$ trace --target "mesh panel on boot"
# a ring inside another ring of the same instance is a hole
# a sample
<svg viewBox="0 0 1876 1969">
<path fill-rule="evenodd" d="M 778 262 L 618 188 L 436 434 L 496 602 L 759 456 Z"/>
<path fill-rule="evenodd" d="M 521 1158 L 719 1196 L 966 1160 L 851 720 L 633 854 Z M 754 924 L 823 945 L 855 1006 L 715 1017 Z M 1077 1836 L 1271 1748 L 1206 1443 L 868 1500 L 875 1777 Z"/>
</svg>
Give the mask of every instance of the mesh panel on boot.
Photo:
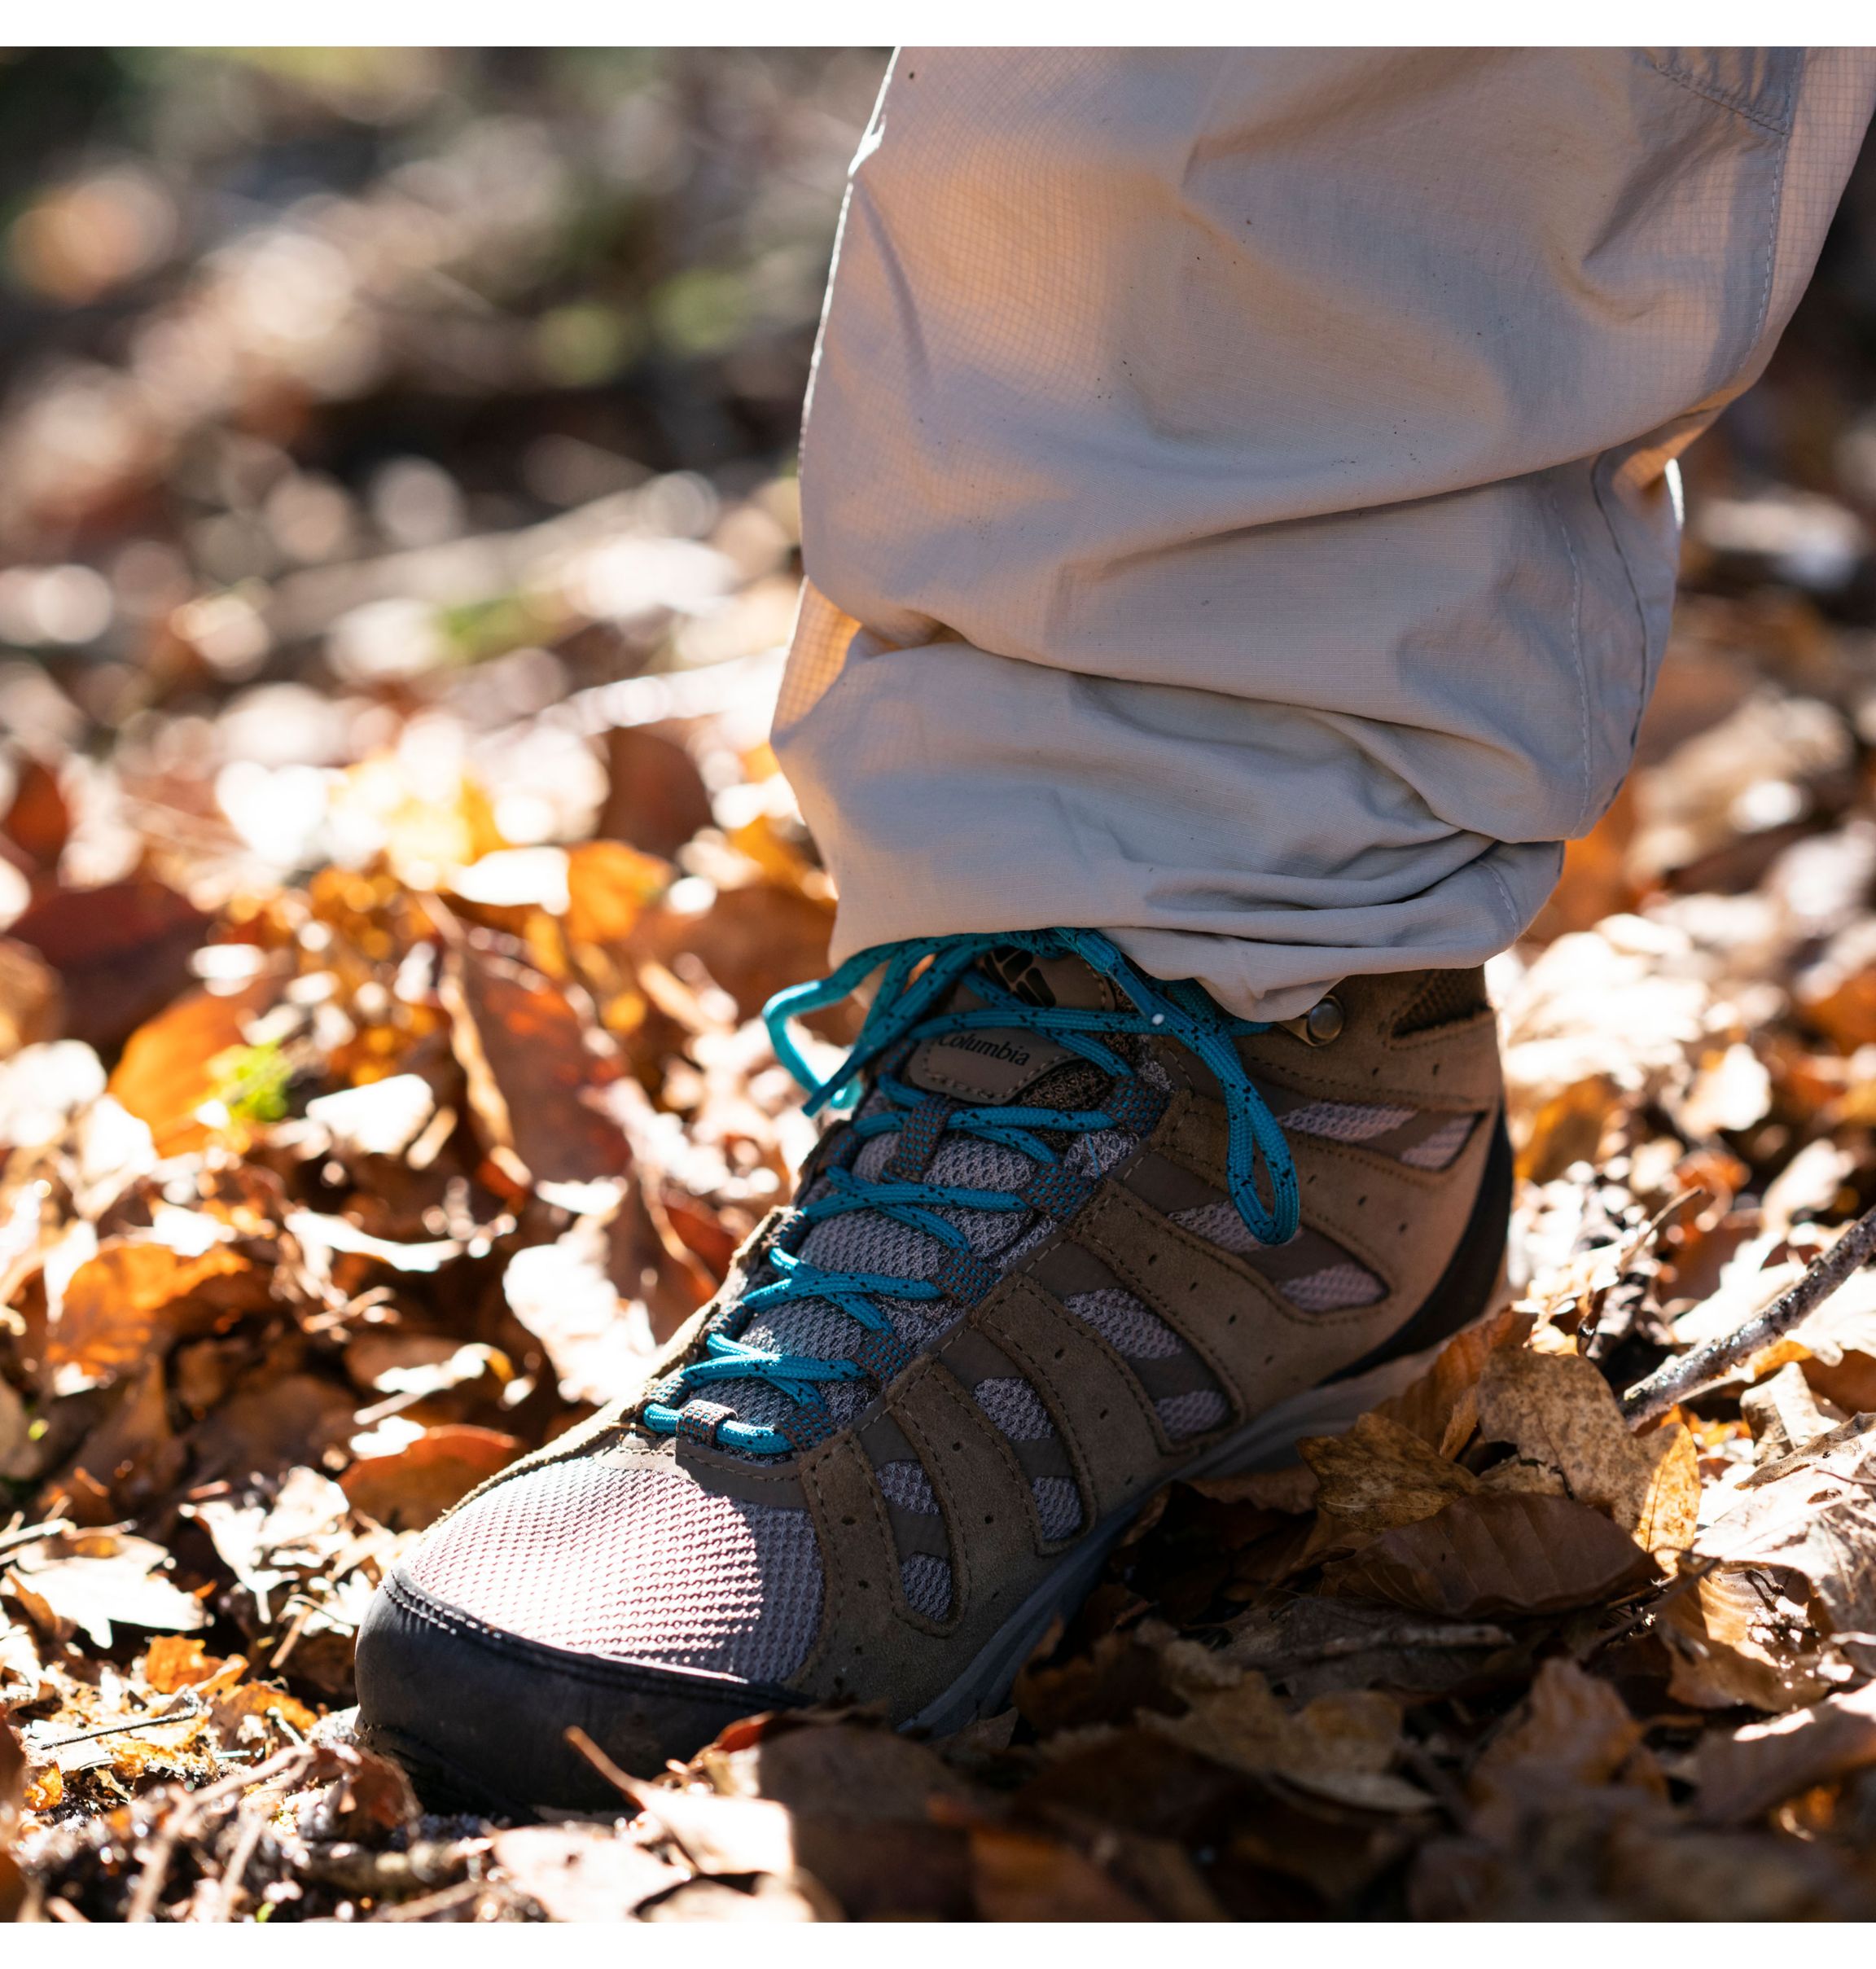
<svg viewBox="0 0 1876 1969">
<path fill-rule="evenodd" d="M 929 1271 L 941 1256 L 942 1248 L 936 1238 L 874 1213 L 856 1211 L 816 1224 L 801 1245 L 802 1256 L 813 1264 L 833 1270 L 857 1270 L 884 1274 L 895 1278 L 915 1278 Z M 795 1318 L 801 1309 L 798 1305 L 765 1320 L 764 1324 Z"/>
<path fill-rule="evenodd" d="M 1361 1265 L 1351 1261 L 1284 1282 L 1281 1288 L 1288 1300 L 1304 1311 L 1320 1313 L 1375 1303 L 1386 1295 L 1381 1281 Z"/>
<path fill-rule="evenodd" d="M 1053 1423 L 1043 1402 L 1028 1379 L 1019 1376 L 991 1379 L 978 1382 L 973 1392 L 976 1401 L 1001 1431 L 1014 1441 L 1039 1441 L 1055 1434 Z"/>
<path fill-rule="evenodd" d="M 1235 1204 L 1226 1198 L 1218 1201 L 1174 1212 L 1170 1219 L 1209 1243 L 1238 1256 L 1249 1256 L 1265 1248 L 1245 1223 Z"/>
<path fill-rule="evenodd" d="M 923 1466 L 914 1461 L 900 1459 L 878 1465 L 874 1473 L 883 1493 L 891 1502 L 908 1511 L 923 1515 L 938 1515 L 940 1508 Z"/>
<path fill-rule="evenodd" d="M 1340 1142 L 1361 1142 L 1400 1126 L 1414 1118 L 1417 1111 L 1411 1107 L 1361 1104 L 1322 1100 L 1281 1113 L 1280 1122 L 1286 1133 L 1293 1131 Z"/>
<path fill-rule="evenodd" d="M 1101 1334 L 1119 1354 L 1129 1360 L 1171 1359 L 1185 1349 L 1178 1334 L 1135 1296 L 1118 1287 L 1072 1295 L 1063 1302 L 1069 1311 Z"/>
<path fill-rule="evenodd" d="M 700 1489 L 673 1468 L 623 1466 L 594 1455 L 541 1467 L 497 1486 L 435 1530 L 411 1560 L 411 1574 L 422 1590 L 477 1619 L 530 1640 L 613 1660 L 704 1669 L 767 1682 L 785 1682 L 807 1655 L 819 1623 L 823 1585 L 817 1541 L 805 1511 L 747 1502 Z"/>
<path fill-rule="evenodd" d="M 1176 1442 L 1221 1425 L 1229 1417 L 1229 1404 L 1221 1392 L 1203 1388 L 1162 1400 L 1154 1405 L 1168 1437 Z"/>
<path fill-rule="evenodd" d="M 934 1555 L 913 1554 L 901 1563 L 901 1586 L 908 1604 L 930 1620 L 941 1620 L 948 1614 L 951 1603 L 953 1577 L 949 1563 Z"/>
<path fill-rule="evenodd" d="M 1457 1157 L 1471 1135 L 1478 1117 L 1465 1114 L 1450 1118 L 1418 1142 L 1400 1151 L 1399 1160 L 1414 1168 L 1435 1172 L 1445 1170 Z"/>
<path fill-rule="evenodd" d="M 1118 1130 L 1106 1130 L 1079 1137 L 1071 1146 L 1063 1159 L 1065 1166 L 1077 1173 L 1092 1177 L 1100 1177 L 1124 1160 L 1134 1147 L 1136 1138 Z"/>
<path fill-rule="evenodd" d="M 1035 1479 L 1031 1486 L 1044 1535 L 1052 1540 L 1065 1539 L 1081 1525 L 1082 1514 L 1078 1488 L 1072 1479 L 1062 1477 L 1045 1476 Z"/>
<path fill-rule="evenodd" d="M 1009 1192 L 1019 1188 L 1035 1173 L 1036 1164 L 1016 1151 L 997 1143 L 964 1137 L 947 1141 L 931 1160 L 926 1179 L 945 1186 Z M 964 1232 L 972 1250 L 983 1257 L 993 1256 L 1020 1233 L 1030 1214 L 1026 1212 L 988 1212 L 946 1207 L 935 1208 L 934 1214 Z"/>
<path fill-rule="evenodd" d="M 1413 1000 L 1397 1018 L 1393 1030 L 1398 1037 L 1434 1029 L 1473 1016 L 1488 1009 L 1489 1003 L 1482 967 L 1460 970 L 1434 971 Z"/>
</svg>

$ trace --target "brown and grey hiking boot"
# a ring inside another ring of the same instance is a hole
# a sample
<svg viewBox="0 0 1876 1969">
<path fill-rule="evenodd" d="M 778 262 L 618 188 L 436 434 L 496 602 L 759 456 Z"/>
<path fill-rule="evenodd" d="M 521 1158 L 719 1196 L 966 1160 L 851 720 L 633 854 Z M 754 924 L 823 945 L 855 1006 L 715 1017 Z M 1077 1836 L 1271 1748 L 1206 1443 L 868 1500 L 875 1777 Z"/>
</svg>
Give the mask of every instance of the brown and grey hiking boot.
<svg viewBox="0 0 1876 1969">
<path fill-rule="evenodd" d="M 362 1734 L 409 1763 L 433 1796 L 530 1807 L 615 1804 L 564 1736 L 576 1724 L 625 1767 L 651 1773 L 751 1711 L 826 1699 L 883 1701 L 896 1721 L 943 1732 L 994 1708 L 1052 1617 L 1076 1604 L 1144 1498 L 1168 1480 L 1281 1461 L 1300 1436 L 1339 1428 L 1418 1370 L 1419 1357 L 1486 1309 L 1501 1263 L 1511 1184 L 1494 1024 L 1477 970 L 1350 979 L 1303 1020 L 1265 1027 L 1229 1018 L 1194 984 L 1149 979 L 1093 932 L 942 938 L 868 953 L 769 1008 L 778 1051 L 804 1075 L 785 1021 L 884 972 L 859 1041 L 814 1104 L 857 1103 L 804 1169 L 796 1206 L 774 1213 L 739 1255 L 724 1289 L 676 1337 L 643 1389 L 497 1476 L 443 1520 L 382 1589 L 360 1637 Z"/>
</svg>

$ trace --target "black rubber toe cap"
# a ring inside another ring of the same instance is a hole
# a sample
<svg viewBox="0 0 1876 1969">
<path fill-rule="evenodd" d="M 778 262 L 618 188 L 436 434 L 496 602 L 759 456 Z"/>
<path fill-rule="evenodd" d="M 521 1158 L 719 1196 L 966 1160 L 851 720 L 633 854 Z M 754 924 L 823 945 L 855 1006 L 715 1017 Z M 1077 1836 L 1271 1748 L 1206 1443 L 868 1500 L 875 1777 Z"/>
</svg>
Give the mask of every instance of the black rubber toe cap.
<svg viewBox="0 0 1876 1969">
<path fill-rule="evenodd" d="M 567 1740 L 568 1728 L 576 1726 L 627 1772 L 655 1776 L 669 1759 L 686 1760 L 739 1717 L 801 1703 L 799 1694 L 719 1675 L 607 1660 L 537 1643 L 489 1625 L 423 1593 L 401 1571 L 392 1573 L 372 1603 L 359 1635 L 356 1666 L 361 1742 L 403 1762 L 432 1809 L 471 1809 L 519 1816 L 537 1807 L 603 1811 L 620 1805 L 617 1792 Z"/>
</svg>

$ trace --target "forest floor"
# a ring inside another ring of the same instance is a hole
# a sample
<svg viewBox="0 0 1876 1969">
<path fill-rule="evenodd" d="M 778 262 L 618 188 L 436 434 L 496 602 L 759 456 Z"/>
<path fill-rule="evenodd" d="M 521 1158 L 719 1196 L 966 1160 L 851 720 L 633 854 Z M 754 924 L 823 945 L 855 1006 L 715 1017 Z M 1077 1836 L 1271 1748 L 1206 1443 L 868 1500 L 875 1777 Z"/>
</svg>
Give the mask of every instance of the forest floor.
<svg viewBox="0 0 1876 1969">
<path fill-rule="evenodd" d="M 140 76 L 113 151 L 61 163 L 9 217 L 0 536 L 0 1919 L 96 1920 L 1876 1917 L 1876 1274 L 1866 1271 L 1699 1394 L 1637 1420 L 1620 1394 L 1776 1299 L 1876 1199 L 1876 697 L 1868 445 L 1825 392 L 1786 390 L 1779 428 L 1843 467 L 1838 490 L 1696 498 L 1685 597 L 1634 774 L 1529 938 L 1492 966 L 1519 1179 L 1505 1304 L 1415 1386 L 1283 1471 L 1170 1488 L 1145 1509 L 1085 1605 L 1023 1669 L 1005 1714 L 925 1743 L 859 1709 L 747 1718 L 678 1770 L 620 1782 L 615 1818 L 538 1826 L 425 1815 L 400 1770 L 348 1741 L 353 1637 L 377 1582 L 429 1523 L 485 1476 L 591 1414 L 704 1299 L 814 1138 L 756 1013 L 824 964 L 835 899 L 765 738 L 800 568 L 791 432 L 835 205 L 876 58 L 743 55 L 649 71 L 380 51 L 307 77 L 246 57 Z M 12 142 L 33 105 L 117 74 L 0 69 Z"/>
</svg>

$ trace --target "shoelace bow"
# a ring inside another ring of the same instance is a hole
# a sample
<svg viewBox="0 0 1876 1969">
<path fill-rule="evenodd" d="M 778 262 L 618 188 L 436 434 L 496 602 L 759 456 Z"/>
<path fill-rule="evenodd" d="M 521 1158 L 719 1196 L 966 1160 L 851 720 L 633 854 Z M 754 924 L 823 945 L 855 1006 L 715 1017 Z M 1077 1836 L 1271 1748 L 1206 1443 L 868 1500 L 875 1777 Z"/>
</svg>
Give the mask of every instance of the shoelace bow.
<svg viewBox="0 0 1876 1969">
<path fill-rule="evenodd" d="M 884 1133 L 918 1134 L 921 1169 L 949 1133 L 1014 1148 L 1040 1165 L 1037 1176 L 1017 1191 L 976 1190 L 894 1173 L 897 1152 L 876 1181 L 835 1163 L 822 1169 L 822 1192 L 791 1213 L 765 1257 L 774 1278 L 724 1309 L 705 1336 L 705 1353 L 660 1383 L 639 1412 L 642 1426 L 752 1455 L 789 1454 L 825 1438 L 834 1427 L 819 1387 L 871 1377 L 883 1384 L 913 1357 L 877 1300 L 925 1301 L 949 1295 L 970 1305 L 985 1296 L 1000 1276 L 939 1209 L 1072 1214 L 1094 1185 L 1068 1169 L 1039 1130 L 1078 1135 L 1124 1126 L 1144 1134 L 1161 1104 L 1129 1061 L 1102 1042 L 1101 1035 L 1155 1035 L 1177 1038 L 1213 1072 L 1226 1108 L 1228 1191 L 1247 1229 L 1261 1244 L 1286 1243 L 1300 1223 L 1296 1172 L 1283 1134 L 1254 1087 L 1231 1041 L 1269 1028 L 1225 1015 L 1193 980 L 1158 981 L 1137 971 L 1104 935 L 1088 930 L 1057 929 L 916 939 L 862 950 L 824 979 L 777 993 L 762 1014 L 777 1055 L 807 1091 L 806 1112 L 845 1109 L 857 1101 L 866 1068 L 879 1063 L 874 1089 L 888 1104 L 850 1125 L 854 1148 Z M 893 1071 L 923 1040 L 979 1028 L 1033 1029 L 1107 1074 L 1114 1084 L 1102 1107 L 1081 1110 L 950 1104 L 901 1081 Z M 924 1279 L 816 1266 L 794 1250 L 813 1224 L 857 1211 L 871 1211 L 931 1236 L 945 1251 L 932 1277 Z M 1115 986 L 1133 1010 L 1109 1011 L 1032 1005 L 976 965 L 992 949 L 1015 948 L 1045 958 L 1072 954 Z M 846 1357 L 825 1358 L 756 1348 L 737 1337 L 755 1315 L 810 1299 L 836 1305 L 862 1332 Z M 834 1074 L 817 1081 L 787 1029 L 787 1021 L 838 1003 L 879 970 L 884 973 L 857 1038 Z M 716 1383 L 766 1381 L 797 1405 L 780 1428 L 745 1423 L 704 1393 Z M 944 1003 L 966 972 L 981 1005 L 965 1011 Z M 1266 1207 L 1255 1180 L 1260 1160 L 1271 1199 Z"/>
</svg>

